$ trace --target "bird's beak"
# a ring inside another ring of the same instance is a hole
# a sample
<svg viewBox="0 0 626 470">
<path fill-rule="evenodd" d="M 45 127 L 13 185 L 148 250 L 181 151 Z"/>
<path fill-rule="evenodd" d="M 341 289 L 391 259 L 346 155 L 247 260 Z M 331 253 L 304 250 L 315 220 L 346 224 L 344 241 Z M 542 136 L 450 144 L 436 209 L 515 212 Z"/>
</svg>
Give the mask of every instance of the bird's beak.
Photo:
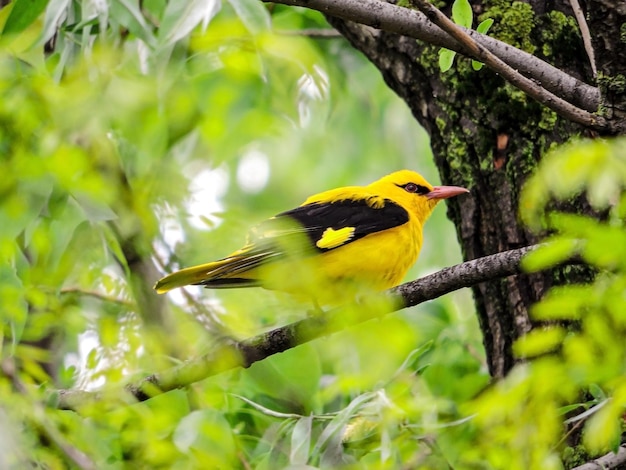
<svg viewBox="0 0 626 470">
<path fill-rule="evenodd" d="M 469 193 L 469 190 L 465 188 L 456 186 L 436 186 L 425 196 L 429 199 L 445 199 L 465 193 Z"/>
</svg>

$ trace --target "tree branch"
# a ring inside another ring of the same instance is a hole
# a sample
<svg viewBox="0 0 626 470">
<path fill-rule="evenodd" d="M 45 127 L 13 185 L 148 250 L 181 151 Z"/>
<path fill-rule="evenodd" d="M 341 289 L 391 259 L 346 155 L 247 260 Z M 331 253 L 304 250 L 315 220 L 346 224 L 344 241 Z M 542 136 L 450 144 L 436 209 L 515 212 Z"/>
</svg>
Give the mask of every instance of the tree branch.
<svg viewBox="0 0 626 470">
<path fill-rule="evenodd" d="M 333 28 L 310 28 L 308 29 L 303 29 L 281 30 L 275 31 L 279 34 L 289 36 L 305 36 L 310 38 L 319 39 L 328 39 L 343 38 L 340 32 Z"/>
<path fill-rule="evenodd" d="M 466 29 L 454 23 L 445 15 L 426 0 L 410 0 L 410 3 L 420 9 L 431 21 L 456 40 L 465 50 L 467 55 L 479 60 L 499 74 L 510 83 L 540 103 L 554 111 L 561 116 L 571 121 L 599 131 L 606 131 L 609 127 L 609 123 L 604 117 L 596 115 L 575 106 L 550 92 L 532 80 L 522 75 L 484 47 L 472 37 L 468 33 Z"/>
<path fill-rule="evenodd" d="M 379 318 L 393 311 L 412 306 L 437 298 L 447 293 L 483 282 L 505 277 L 521 272 L 520 261 L 523 256 L 537 246 L 535 245 L 492 255 L 455 265 L 420 279 L 406 283 L 356 305 L 334 309 L 322 315 L 316 315 L 272 330 L 239 342 L 233 341 L 225 342 L 204 356 L 189 361 L 181 365 L 149 376 L 125 387 L 128 394 L 137 401 L 143 401 L 158 394 L 184 387 L 218 373 L 238 367 L 248 367 L 256 362 L 299 345 L 375 318 Z M 70 389 L 51 392 L 57 396 L 56 406 L 61 409 L 77 409 L 102 398 L 102 392 L 90 392 Z M 111 392 L 114 398 L 123 399 L 115 392 Z M 360 311 L 355 319 L 354 310 Z M 389 302 L 390 294 L 392 299 L 398 302 Z M 366 308 L 374 304 L 378 308 Z M 352 314 L 343 314 L 348 311 Z"/>
<path fill-rule="evenodd" d="M 275 0 L 272 2 L 293 6 L 298 6 L 319 11 L 325 14 L 345 20 L 367 25 L 377 29 L 410 37 L 438 46 L 453 50 L 466 55 L 466 50 L 452 37 L 433 24 L 420 12 L 394 5 L 381 0 Z M 600 103 L 600 92 L 598 88 L 586 84 L 532 55 L 500 41 L 472 30 L 464 30 L 472 39 L 517 71 L 537 82 L 547 90 L 570 103 L 590 112 L 596 112 Z"/>
<path fill-rule="evenodd" d="M 69 294 L 75 294 L 81 296 L 92 297 L 104 302 L 110 303 L 114 303 L 127 308 L 133 308 L 134 304 L 130 301 L 117 297 L 111 296 L 95 291 L 85 290 L 79 287 L 68 287 L 61 289 L 60 295 Z"/>
<path fill-rule="evenodd" d="M 53 425 L 47 417 L 43 405 L 31 399 L 33 403 L 33 415 L 29 418 L 34 420 L 39 426 L 39 431 L 63 453 L 67 458 L 73 462 L 76 467 L 82 470 L 94 470 L 97 468 L 94 462 L 83 452 L 66 441 L 55 425 Z M 10 379 L 15 389 L 23 395 L 28 396 L 30 391 L 20 378 L 16 367 L 15 362 L 12 358 L 6 358 L 0 362 L 0 369 L 3 375 Z"/>
<path fill-rule="evenodd" d="M 578 0 L 570 0 L 570 4 L 579 27 L 583 41 L 583 44 L 588 56 L 592 70 L 594 78 L 597 77 L 597 69 L 595 61 L 595 54 L 591 40 L 591 36 L 589 28 L 587 24 L 584 12 L 582 9 Z"/>
<path fill-rule="evenodd" d="M 612 469 L 623 468 L 623 466 L 626 462 L 626 449 L 624 446 L 620 446 L 617 453 L 611 452 L 601 457 L 574 468 L 571 470 L 608 470 Z"/>
</svg>

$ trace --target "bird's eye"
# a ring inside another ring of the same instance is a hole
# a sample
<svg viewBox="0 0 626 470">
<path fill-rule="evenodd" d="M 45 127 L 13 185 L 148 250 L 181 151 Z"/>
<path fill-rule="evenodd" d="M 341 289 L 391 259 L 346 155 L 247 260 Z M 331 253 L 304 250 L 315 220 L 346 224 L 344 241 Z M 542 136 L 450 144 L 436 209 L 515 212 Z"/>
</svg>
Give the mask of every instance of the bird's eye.
<svg viewBox="0 0 626 470">
<path fill-rule="evenodd" d="M 421 194 L 425 194 L 429 192 L 430 191 L 427 187 L 413 183 L 408 183 L 402 186 L 407 192 L 412 193 Z"/>
</svg>

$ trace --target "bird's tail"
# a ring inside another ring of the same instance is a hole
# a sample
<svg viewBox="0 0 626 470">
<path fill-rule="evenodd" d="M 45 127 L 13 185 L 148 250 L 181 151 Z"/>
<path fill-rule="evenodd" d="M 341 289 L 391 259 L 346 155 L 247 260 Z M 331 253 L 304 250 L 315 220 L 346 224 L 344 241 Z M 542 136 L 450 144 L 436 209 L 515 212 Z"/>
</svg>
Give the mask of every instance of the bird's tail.
<svg viewBox="0 0 626 470">
<path fill-rule="evenodd" d="M 167 292 L 173 289 L 189 285 L 201 284 L 211 278 L 211 273 L 228 263 L 228 259 L 216 261 L 183 269 L 168 275 L 158 281 L 154 287 L 157 293 L 162 294 Z"/>
</svg>

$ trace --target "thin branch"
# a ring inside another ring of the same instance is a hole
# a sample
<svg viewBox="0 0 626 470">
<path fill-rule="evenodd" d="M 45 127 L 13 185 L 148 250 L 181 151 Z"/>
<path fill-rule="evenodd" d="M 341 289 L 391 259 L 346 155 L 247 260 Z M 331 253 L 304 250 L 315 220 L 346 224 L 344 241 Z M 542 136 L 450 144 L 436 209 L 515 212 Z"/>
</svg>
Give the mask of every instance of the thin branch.
<svg viewBox="0 0 626 470">
<path fill-rule="evenodd" d="M 610 125 L 604 117 L 596 115 L 579 108 L 550 92 L 530 79 L 525 77 L 488 50 L 468 34 L 465 29 L 451 21 L 448 17 L 426 0 L 410 0 L 410 2 L 418 8 L 435 24 L 459 42 L 466 50 L 467 54 L 479 60 L 498 73 L 510 83 L 540 103 L 551 109 L 561 116 L 571 121 L 599 131 L 606 131 Z"/>
<path fill-rule="evenodd" d="M 343 38 L 340 32 L 333 28 L 308 28 L 310 29 L 290 30 L 279 30 L 275 32 L 278 34 L 288 36 L 303 36 L 318 39 L 330 39 Z"/>
<path fill-rule="evenodd" d="M 412 306 L 434 299 L 453 291 L 480 283 L 509 276 L 521 272 L 520 261 L 525 254 L 534 249 L 535 245 L 488 256 L 452 266 L 420 279 L 406 283 L 356 305 L 334 309 L 323 315 L 311 316 L 242 341 L 225 342 L 207 354 L 170 369 L 149 376 L 125 387 L 132 400 L 142 401 L 158 394 L 183 387 L 230 369 L 249 366 L 268 357 L 321 337 L 329 335 L 374 318 L 379 318 L 393 311 Z M 63 409 L 75 409 L 103 398 L 103 393 L 77 390 L 60 390 L 53 392 L 57 397 L 56 407 Z M 122 401 L 130 398 L 111 391 L 109 395 Z M 360 313 L 355 319 L 355 310 Z M 389 302 L 390 298 L 398 302 Z M 379 302 L 384 298 L 387 302 Z"/>
<path fill-rule="evenodd" d="M 626 462 L 626 449 L 624 446 L 620 446 L 617 453 L 611 452 L 599 458 L 574 468 L 571 470 L 606 470 L 622 468 Z"/>
<path fill-rule="evenodd" d="M 47 417 L 43 405 L 32 400 L 34 409 L 33 418 L 36 421 L 40 431 L 44 434 L 46 438 L 56 445 L 59 450 L 78 468 L 82 470 L 95 470 L 97 465 L 83 452 L 66 441 L 61 434 L 55 425 L 53 425 Z M 27 387 L 20 378 L 14 360 L 10 358 L 6 358 L 0 362 L 0 369 L 3 375 L 10 379 L 16 391 L 24 395 L 30 395 L 29 391 Z"/>
<path fill-rule="evenodd" d="M 590 31 L 583 11 L 578 0 L 570 0 L 570 4 L 579 27 L 583 41 L 584 47 L 587 53 L 594 78 L 597 76 L 597 68 L 595 62 L 595 55 L 591 40 Z"/>
<path fill-rule="evenodd" d="M 422 13 L 380 0 L 274 0 L 273 3 L 304 7 L 338 18 L 370 26 L 377 29 L 410 37 L 461 53 L 466 52 L 457 41 L 428 20 Z M 503 42 L 471 30 L 466 31 L 474 40 L 520 73 L 536 81 L 546 89 L 565 100 L 587 111 L 596 112 L 600 103 L 600 92 L 598 88 L 586 84 L 532 55 Z"/>
<path fill-rule="evenodd" d="M 298 419 L 310 417 L 316 420 L 332 420 L 337 416 L 338 412 L 334 412 L 319 414 L 304 415 L 295 413 L 285 413 L 276 411 L 261 405 L 245 397 L 235 394 L 229 394 L 232 396 L 248 404 L 265 415 L 282 419 Z"/>
<path fill-rule="evenodd" d="M 130 301 L 116 297 L 106 295 L 96 291 L 85 290 L 81 288 L 77 287 L 69 287 L 63 288 L 60 292 L 60 294 L 77 294 L 83 296 L 92 297 L 97 299 L 103 302 L 119 304 L 120 305 L 129 308 L 133 308 L 134 304 Z"/>
</svg>

